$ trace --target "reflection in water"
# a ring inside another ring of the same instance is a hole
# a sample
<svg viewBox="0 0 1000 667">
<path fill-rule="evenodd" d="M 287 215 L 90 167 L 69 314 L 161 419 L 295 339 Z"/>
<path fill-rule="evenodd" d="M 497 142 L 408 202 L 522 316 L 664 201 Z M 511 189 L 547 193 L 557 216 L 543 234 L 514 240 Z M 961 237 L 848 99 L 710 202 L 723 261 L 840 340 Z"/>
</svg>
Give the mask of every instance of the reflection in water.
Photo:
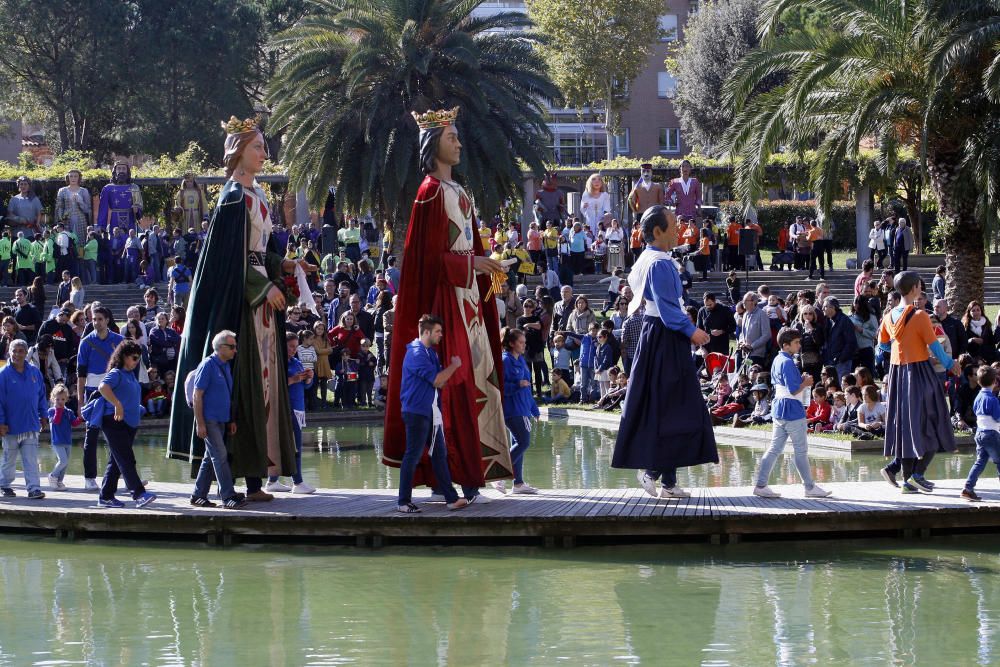
<svg viewBox="0 0 1000 667">
<path fill-rule="evenodd" d="M 132 544 L 59 543 L 40 539 L 6 539 L 0 560 L 0 582 L 7 596 L 0 618 L 0 661 L 4 664 L 249 664 L 472 665 L 581 664 L 720 665 L 997 664 L 999 538 L 962 537 L 911 544 L 901 541 L 743 545 L 723 547 L 672 546 L 584 549 L 562 552 L 527 549 L 389 549 L 373 552 L 347 549 L 247 548 L 230 549 L 145 547 Z"/>
</svg>

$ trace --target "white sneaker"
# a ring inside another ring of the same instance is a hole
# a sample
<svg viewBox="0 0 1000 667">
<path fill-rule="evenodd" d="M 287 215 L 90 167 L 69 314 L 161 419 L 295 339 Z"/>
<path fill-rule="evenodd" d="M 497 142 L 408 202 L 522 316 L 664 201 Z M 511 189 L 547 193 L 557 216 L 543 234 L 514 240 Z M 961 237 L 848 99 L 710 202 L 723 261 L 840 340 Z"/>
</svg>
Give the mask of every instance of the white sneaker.
<svg viewBox="0 0 1000 667">
<path fill-rule="evenodd" d="M 538 488 L 533 487 L 526 483 L 521 484 L 513 486 L 512 493 L 515 494 L 533 495 L 538 493 Z"/>
<path fill-rule="evenodd" d="M 443 494 L 432 493 L 427 502 L 439 502 L 443 503 L 447 501 Z"/>
<path fill-rule="evenodd" d="M 269 482 L 265 485 L 264 490 L 269 493 L 280 492 L 288 492 L 292 490 L 290 487 L 280 482 L 280 481 Z"/>
<path fill-rule="evenodd" d="M 760 497 L 767 498 L 781 498 L 780 494 L 774 491 L 768 486 L 764 485 L 766 486 L 761 487 L 755 486 L 753 490 L 753 494 Z"/>
<path fill-rule="evenodd" d="M 491 483 L 494 489 L 502 494 L 506 494 L 506 482 L 502 480 L 498 481 Z"/>
<path fill-rule="evenodd" d="M 645 470 L 637 470 L 636 477 L 642 487 L 647 494 L 655 498 L 659 496 L 656 486 L 656 480 L 649 476 Z"/>
<path fill-rule="evenodd" d="M 812 498 L 823 498 L 832 495 L 832 491 L 824 490 L 818 485 L 813 484 L 813 487 L 805 490 L 805 496 Z"/>
<path fill-rule="evenodd" d="M 90 491 L 99 491 L 99 487 L 95 479 L 87 478 L 85 481 L 85 490 Z"/>
<path fill-rule="evenodd" d="M 691 494 L 679 486 L 669 487 L 661 487 L 661 498 L 689 498 Z"/>
<path fill-rule="evenodd" d="M 48 478 L 48 484 L 51 489 L 64 489 L 65 485 L 57 478 L 53 476 L 49 475 Z"/>
<path fill-rule="evenodd" d="M 486 495 L 482 493 L 478 493 L 468 500 L 467 498 L 469 504 L 488 504 L 494 501 L 493 499 Z"/>
<path fill-rule="evenodd" d="M 303 482 L 298 484 L 293 485 L 292 492 L 294 494 L 311 494 L 317 490 L 306 482 Z"/>
</svg>

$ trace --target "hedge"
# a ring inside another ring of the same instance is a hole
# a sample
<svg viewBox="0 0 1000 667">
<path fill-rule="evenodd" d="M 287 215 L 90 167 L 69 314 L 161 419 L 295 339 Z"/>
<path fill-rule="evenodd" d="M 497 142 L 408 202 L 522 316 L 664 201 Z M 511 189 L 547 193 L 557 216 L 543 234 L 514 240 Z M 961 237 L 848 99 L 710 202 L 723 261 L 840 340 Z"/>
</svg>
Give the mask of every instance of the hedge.
<svg viewBox="0 0 1000 667">
<path fill-rule="evenodd" d="M 793 221 L 797 215 L 812 219 L 816 214 L 816 200 L 761 200 L 756 203 L 758 224 L 763 228 L 763 243 L 770 247 L 776 247 L 779 229 L 784 222 Z M 856 244 L 856 206 L 854 201 L 837 201 L 833 203 L 831 218 L 834 246 L 838 248 L 854 248 Z M 733 200 L 720 203 L 720 213 L 724 219 L 729 215 L 742 216 L 742 206 Z"/>
</svg>

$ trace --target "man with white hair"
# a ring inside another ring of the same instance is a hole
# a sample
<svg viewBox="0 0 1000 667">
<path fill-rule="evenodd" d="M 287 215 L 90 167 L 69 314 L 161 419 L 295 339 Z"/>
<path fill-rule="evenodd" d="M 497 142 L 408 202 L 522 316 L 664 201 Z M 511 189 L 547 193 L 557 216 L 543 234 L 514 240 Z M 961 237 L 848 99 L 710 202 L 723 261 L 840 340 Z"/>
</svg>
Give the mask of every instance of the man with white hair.
<svg viewBox="0 0 1000 667">
<path fill-rule="evenodd" d="M 4 498 L 16 495 L 11 487 L 16 475 L 16 460 L 20 452 L 24 477 L 29 499 L 41 499 L 46 496 L 41 490 L 37 455 L 39 431 L 47 421 L 47 404 L 44 378 L 39 370 L 26 362 L 28 346 L 24 340 L 16 339 L 10 343 L 8 364 L 0 371 L 0 433 L 3 443 L 2 459 L 0 463 L 0 492 Z"/>
<path fill-rule="evenodd" d="M 913 250 L 914 244 L 914 237 L 908 221 L 902 217 L 898 219 L 898 224 L 893 245 L 894 261 L 894 268 L 898 271 L 904 271 L 908 270 L 908 255 Z"/>
<path fill-rule="evenodd" d="M 767 315 L 762 308 L 758 307 L 759 298 L 756 292 L 748 292 L 744 296 L 742 300 L 745 311 L 740 323 L 740 331 L 737 343 L 737 348 L 752 359 L 755 364 L 765 365 L 767 356 L 767 346 L 771 339 L 770 323 Z"/>
<path fill-rule="evenodd" d="M 216 507 L 208 498 L 212 480 L 217 480 L 219 497 L 226 509 L 238 509 L 247 503 L 245 497 L 235 491 L 225 443 L 225 433 L 236 434 L 236 424 L 232 417 L 232 407 L 231 403 L 233 379 L 230 363 L 236 354 L 236 333 L 225 329 L 216 334 L 212 341 L 213 353 L 204 359 L 194 372 L 191 401 L 194 413 L 196 434 L 205 442 L 205 453 L 196 478 L 194 491 L 190 500 L 191 505 L 199 507 Z"/>
</svg>

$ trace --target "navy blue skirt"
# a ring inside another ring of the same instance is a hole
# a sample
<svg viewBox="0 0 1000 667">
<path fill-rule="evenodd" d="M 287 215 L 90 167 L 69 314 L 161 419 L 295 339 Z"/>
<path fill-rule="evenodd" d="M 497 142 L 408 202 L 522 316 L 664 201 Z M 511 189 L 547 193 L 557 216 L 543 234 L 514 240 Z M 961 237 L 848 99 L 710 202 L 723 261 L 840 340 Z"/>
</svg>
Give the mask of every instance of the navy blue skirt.
<svg viewBox="0 0 1000 667">
<path fill-rule="evenodd" d="M 930 361 L 900 365 L 890 365 L 887 385 L 887 407 L 884 455 L 888 457 L 913 458 L 923 458 L 927 453 L 951 452 L 957 449 L 942 382 L 934 371 Z"/>
<path fill-rule="evenodd" d="M 720 462 L 710 416 L 702 395 L 691 353 L 690 340 L 681 333 L 668 329 L 658 317 L 645 316 L 626 396 L 612 460 L 613 468 L 661 470 Z"/>
</svg>

